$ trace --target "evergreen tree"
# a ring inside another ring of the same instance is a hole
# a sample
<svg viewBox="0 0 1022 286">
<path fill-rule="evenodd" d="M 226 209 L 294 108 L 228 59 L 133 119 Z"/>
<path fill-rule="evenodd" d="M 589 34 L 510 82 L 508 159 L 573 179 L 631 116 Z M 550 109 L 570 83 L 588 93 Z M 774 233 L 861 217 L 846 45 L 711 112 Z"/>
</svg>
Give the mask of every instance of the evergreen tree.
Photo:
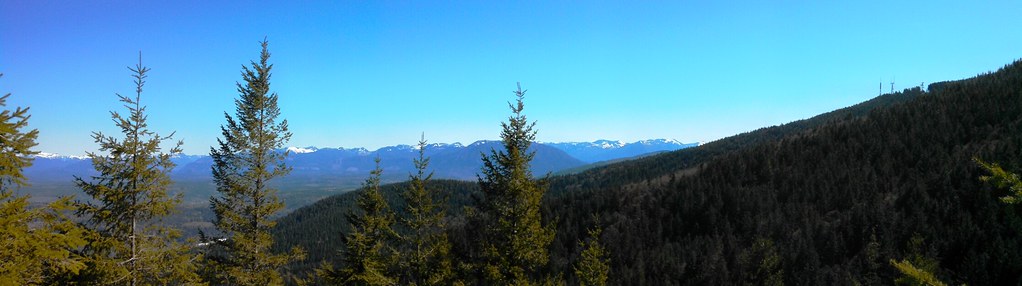
<svg viewBox="0 0 1022 286">
<path fill-rule="evenodd" d="M 271 217 L 285 207 L 268 183 L 272 179 L 284 176 L 290 172 L 284 160 L 288 153 L 279 151 L 291 137 L 286 120 L 277 121 L 280 111 L 277 104 L 278 94 L 270 92 L 270 81 L 272 65 L 268 64 L 268 42 L 264 39 L 261 43 L 262 48 L 259 62 L 251 62 L 251 67 L 243 66 L 242 75 L 244 83 L 236 83 L 240 98 L 235 100 L 237 112 L 233 118 L 225 112 L 226 125 L 221 127 L 223 138 L 218 138 L 219 148 L 211 148 L 210 154 L 213 160 L 212 173 L 220 196 L 211 198 L 211 207 L 215 215 L 214 222 L 215 228 L 225 236 L 210 245 L 209 271 L 215 272 L 212 279 L 219 283 L 237 285 L 274 285 L 283 283 L 278 270 L 288 262 L 303 259 L 304 253 L 296 247 L 288 254 L 270 253 L 273 241 L 268 231 L 276 224 Z"/>
<path fill-rule="evenodd" d="M 535 138 L 534 123 L 530 123 L 522 112 L 524 108 L 523 100 L 526 91 L 522 90 L 519 84 L 515 94 L 516 104 L 508 104 L 513 114 L 508 121 L 501 123 L 503 129 L 501 134 L 504 151 L 491 150 L 490 155 L 483 154 L 482 158 L 483 162 L 482 175 L 479 179 L 482 196 L 479 203 L 479 218 L 483 224 L 481 246 L 482 263 L 481 268 L 483 277 L 487 284 L 496 285 L 524 285 L 535 284 L 537 280 L 537 270 L 547 264 L 549 257 L 547 249 L 554 237 L 553 228 L 542 223 L 540 205 L 546 190 L 546 184 L 533 178 L 530 168 L 530 164 L 536 153 L 528 151 Z"/>
<path fill-rule="evenodd" d="M 86 267 L 85 260 L 76 250 L 87 244 L 85 238 L 87 231 L 71 220 L 66 214 L 74 208 L 70 197 L 62 197 L 45 207 L 29 208 L 28 196 L 15 196 L 10 190 L 0 191 L 0 262 L 0 285 L 46 285 L 61 284 L 59 278 L 78 275 L 80 271 Z"/>
<path fill-rule="evenodd" d="M 923 238 L 920 234 L 917 233 L 912 236 L 907 244 L 908 252 L 908 257 L 899 262 L 890 258 L 889 263 L 899 271 L 903 275 L 894 280 L 896 285 L 903 285 L 922 286 L 926 285 L 939 286 L 947 285 L 937 278 L 936 274 L 940 267 L 939 263 L 936 259 L 932 258 L 933 254 L 928 251 Z"/>
<path fill-rule="evenodd" d="M 31 165 L 35 151 L 31 150 L 39 133 L 35 129 L 26 131 L 29 117 L 27 108 L 19 108 L 0 111 L 0 285 L 30 285 L 53 284 L 52 277 L 67 274 L 76 275 L 84 266 L 82 258 L 72 251 L 84 245 L 83 229 L 64 215 L 71 208 L 70 197 L 64 197 L 52 203 L 48 207 L 29 209 L 28 204 L 28 195 L 16 196 L 13 190 L 26 184 L 22 170 Z M 9 93 L 0 98 L 0 107 L 5 107 Z"/>
<path fill-rule="evenodd" d="M 347 215 L 347 219 L 353 230 L 344 238 L 345 248 L 342 252 L 343 269 L 336 271 L 330 265 L 326 265 L 317 271 L 320 276 L 332 284 L 341 285 L 396 285 L 397 279 L 388 271 L 393 262 L 394 249 L 389 246 L 389 242 L 398 237 L 393 228 L 395 217 L 380 191 L 380 180 L 382 172 L 380 168 L 380 158 L 375 158 L 376 166 L 364 183 L 356 201 L 361 213 L 352 212 Z"/>
<path fill-rule="evenodd" d="M 781 263 L 781 258 L 772 240 L 765 238 L 758 238 L 753 243 L 752 247 L 748 249 L 739 255 L 739 264 L 742 265 L 744 285 L 758 285 L 777 286 L 784 285 L 783 280 L 784 275 Z"/>
<path fill-rule="evenodd" d="M 897 285 L 941 286 L 945 286 L 946 284 L 935 277 L 930 271 L 917 267 L 907 260 L 903 260 L 899 262 L 891 259 L 890 262 L 903 276 L 895 280 Z"/>
<path fill-rule="evenodd" d="M 1000 197 L 1001 201 L 1007 204 L 1017 204 L 1022 203 L 1022 180 L 1018 174 L 1006 171 L 998 164 L 994 163 L 988 163 L 977 158 L 973 158 L 977 164 L 991 174 L 980 177 L 980 180 L 989 183 L 998 188 L 1006 188 L 1010 194 Z"/>
<path fill-rule="evenodd" d="M 94 229 L 85 253 L 90 257 L 88 272 L 84 277 L 94 278 L 103 283 L 131 285 L 150 284 L 184 284 L 197 282 L 194 266 L 189 262 L 192 258 L 187 246 L 176 241 L 180 236 L 179 231 L 160 225 L 161 219 L 172 213 L 180 202 L 181 195 L 172 196 L 167 192 L 171 182 L 169 175 L 174 166 L 171 157 L 182 152 L 180 140 L 166 153 L 162 152 L 161 144 L 172 139 L 173 134 L 164 137 L 148 129 L 146 107 L 141 104 L 141 95 L 149 69 L 142 65 L 140 55 L 138 64 L 132 68 L 136 94 L 132 97 L 117 95 L 129 114 L 124 116 L 117 112 L 111 112 L 112 119 L 123 134 L 124 138 L 117 138 L 94 131 L 93 138 L 100 146 L 99 151 L 107 154 L 89 153 L 93 166 L 99 174 L 88 181 L 77 176 L 74 183 L 93 199 L 79 204 L 79 213 L 87 218 L 89 227 Z"/>
<path fill-rule="evenodd" d="M 453 281 L 453 270 L 451 258 L 451 244 L 445 232 L 446 200 L 437 201 L 435 192 L 428 191 L 425 186 L 432 177 L 433 173 L 425 174 L 430 159 L 424 156 L 427 143 L 424 137 L 418 143 L 419 157 L 413 160 L 416 171 L 415 175 L 410 175 L 410 186 L 402 195 L 407 205 L 405 215 L 400 221 L 409 231 L 408 235 L 404 237 L 405 246 L 401 253 L 400 265 L 402 269 L 402 284 L 409 285 L 452 285 Z"/>
<path fill-rule="evenodd" d="M 607 284 L 610 267 L 610 261 L 607 252 L 599 240 L 602 230 L 598 226 L 597 228 L 588 230 L 588 239 L 584 241 L 579 241 L 579 246 L 582 250 L 581 257 L 577 264 L 574 268 L 574 272 L 581 286 L 602 286 Z"/>
<path fill-rule="evenodd" d="M 937 261 L 922 254 L 922 238 L 917 235 L 911 238 L 909 244 L 910 252 L 910 258 L 899 261 L 892 259 L 888 262 L 903 275 L 895 280 L 896 284 L 903 285 L 924 285 L 941 286 L 948 285 L 934 275 L 938 267 Z M 1005 170 L 998 163 L 989 163 L 977 158 L 972 158 L 978 165 L 990 174 L 981 176 L 979 180 L 989 183 L 998 188 L 1006 188 L 1010 193 L 999 198 L 1004 204 L 1019 204 L 1022 200 L 1022 180 L 1019 175 Z"/>
<path fill-rule="evenodd" d="M 9 192 L 18 187 L 26 185 L 23 169 L 32 165 L 32 156 L 39 153 L 30 149 L 37 145 L 36 141 L 39 131 L 34 129 L 26 131 L 22 129 L 27 128 L 30 116 L 28 112 L 29 108 L 18 107 L 14 111 L 6 109 L 0 111 L 0 191 Z M 6 100 L 12 95 L 8 93 L 0 97 L 0 107 L 6 107 Z M 0 73 L 0 79 L 4 75 Z"/>
</svg>

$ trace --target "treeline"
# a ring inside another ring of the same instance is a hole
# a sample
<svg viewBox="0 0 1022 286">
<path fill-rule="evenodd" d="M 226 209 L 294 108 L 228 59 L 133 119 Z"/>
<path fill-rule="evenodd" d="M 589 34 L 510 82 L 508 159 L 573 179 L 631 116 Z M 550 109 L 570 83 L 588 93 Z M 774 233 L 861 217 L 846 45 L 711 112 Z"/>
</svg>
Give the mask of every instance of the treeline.
<svg viewBox="0 0 1022 286">
<path fill-rule="evenodd" d="M 536 153 L 529 150 L 536 134 L 523 112 L 525 91 L 519 86 L 508 122 L 502 123 L 503 150 L 482 154 L 484 165 L 475 196 L 448 196 L 430 179 L 425 137 L 419 143 L 419 157 L 413 162 L 416 169 L 397 200 L 388 201 L 381 193 L 379 159 L 352 203 L 357 207 L 333 218 L 347 223 L 346 233 L 321 238 L 341 243 L 329 249 L 311 248 L 318 259 L 313 276 L 286 271 L 285 266 L 305 265 L 307 250 L 297 246 L 281 249 L 270 232 L 276 225 L 275 217 L 285 207 L 271 181 L 290 174 L 285 147 L 292 134 L 277 104 L 278 95 L 269 88 L 272 68 L 268 44 L 264 39 L 259 59 L 242 67 L 234 115 L 226 113 L 217 146 L 209 148 L 213 163 L 211 170 L 218 194 L 210 198 L 214 229 L 195 238 L 182 238 L 181 232 L 163 221 L 178 209 L 183 194 L 170 194 L 172 157 L 181 153 L 182 142 L 149 129 L 142 95 L 149 69 L 141 63 L 129 68 L 136 86 L 134 96 L 116 95 L 127 111 L 110 113 L 121 134 L 111 135 L 96 132 L 92 135 L 100 150 L 88 154 L 98 175 L 73 180 L 84 193 L 81 200 L 66 196 L 43 208 L 29 208 L 27 195 L 14 195 L 18 187 L 26 185 L 22 170 L 31 165 L 38 130 L 28 130 L 28 108 L 0 111 L 0 220 L 4 228 L 0 235 L 0 285 L 254 285 L 311 284 L 362 285 L 563 285 L 565 274 L 548 272 L 549 255 L 547 247 L 554 239 L 555 227 L 542 217 L 541 207 L 547 184 L 533 177 L 529 166 Z M 609 269 L 606 252 L 597 239 L 601 230 L 593 228 L 590 239 L 578 242 L 585 250 L 582 261 L 571 275 L 586 285 L 605 285 Z M 456 256 L 449 233 L 452 221 L 447 209 L 452 199 L 471 208 L 450 211 L 462 219 L 458 225 L 471 225 L 483 239 L 473 239 L 467 256 Z M 0 98 L 1 107 L 9 95 Z"/>
</svg>

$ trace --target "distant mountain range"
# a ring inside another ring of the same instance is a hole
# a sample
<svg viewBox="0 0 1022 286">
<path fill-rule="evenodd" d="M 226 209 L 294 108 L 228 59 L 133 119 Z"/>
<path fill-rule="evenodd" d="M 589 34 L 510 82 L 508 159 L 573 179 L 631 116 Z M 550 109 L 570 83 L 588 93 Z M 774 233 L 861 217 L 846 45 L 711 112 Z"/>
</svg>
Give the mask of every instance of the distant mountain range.
<svg viewBox="0 0 1022 286">
<path fill-rule="evenodd" d="M 292 153 L 287 160 L 293 171 L 287 179 L 305 183 L 336 183 L 344 180 L 344 186 L 356 186 L 360 179 L 365 177 L 374 166 L 374 159 L 379 156 L 386 181 L 403 181 L 413 169 L 412 161 L 418 154 L 417 146 L 397 145 L 370 151 L 364 148 L 340 148 L 290 147 L 286 149 Z M 688 144 L 666 139 L 655 139 L 626 143 L 620 141 L 600 140 L 592 142 L 536 143 L 532 148 L 537 154 L 532 164 L 534 173 L 541 175 L 566 169 L 582 167 L 591 163 L 633 157 L 648 153 L 676 150 L 699 145 L 695 143 Z M 426 148 L 426 156 L 431 157 L 430 168 L 437 178 L 473 180 L 481 167 L 481 153 L 502 148 L 499 141 L 480 140 L 468 145 L 439 143 L 429 144 Z M 73 176 L 91 176 L 96 174 L 88 158 L 80 156 L 65 156 L 49 153 L 39 153 L 34 163 L 24 171 L 30 182 L 66 182 L 72 180 Z M 178 181 L 209 181 L 212 161 L 208 155 L 179 155 L 173 159 L 177 165 L 171 176 Z"/>
<path fill-rule="evenodd" d="M 652 139 L 650 140 L 644 140 L 631 143 L 624 143 L 620 141 L 602 140 L 591 142 L 542 143 L 561 150 L 567 153 L 573 157 L 587 163 L 592 163 L 633 157 L 645 154 L 666 151 L 671 151 L 698 146 L 700 143 L 684 143 L 671 139 Z"/>
</svg>

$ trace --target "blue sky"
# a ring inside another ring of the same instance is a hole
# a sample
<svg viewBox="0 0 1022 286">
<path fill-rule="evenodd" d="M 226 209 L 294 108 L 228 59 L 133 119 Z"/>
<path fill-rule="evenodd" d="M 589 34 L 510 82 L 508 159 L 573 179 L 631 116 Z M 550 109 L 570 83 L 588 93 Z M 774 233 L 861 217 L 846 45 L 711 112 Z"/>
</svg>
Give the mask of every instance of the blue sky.
<svg viewBox="0 0 1022 286">
<path fill-rule="evenodd" d="M 666 137 L 686 142 L 709 141 L 761 127 L 786 123 L 876 97 L 880 81 L 895 79 L 897 89 L 943 80 L 964 78 L 996 69 L 1022 56 L 1022 4 L 1016 1 L 761 1 L 718 3 L 723 1 L 535 1 L 355 1 L 252 3 L 261 1 L 82 1 L 12 1 L 0 2 L 0 92 L 11 92 L 10 106 L 31 106 L 31 126 L 40 130 L 39 151 L 78 155 L 95 148 L 90 132 L 116 133 L 108 111 L 121 110 L 114 94 L 134 92 L 128 69 L 142 51 L 144 64 L 152 69 L 142 100 L 149 110 L 151 128 L 165 134 L 175 130 L 189 154 L 206 153 L 218 135 L 224 111 L 232 111 L 241 65 L 258 56 L 258 40 L 268 37 L 275 67 L 271 87 L 280 94 L 280 107 L 294 134 L 290 146 L 367 147 L 414 143 L 423 131 L 431 142 L 464 142 L 497 138 L 517 81 L 527 89 L 526 114 L 538 121 L 539 141 L 637 140 Z"/>
</svg>

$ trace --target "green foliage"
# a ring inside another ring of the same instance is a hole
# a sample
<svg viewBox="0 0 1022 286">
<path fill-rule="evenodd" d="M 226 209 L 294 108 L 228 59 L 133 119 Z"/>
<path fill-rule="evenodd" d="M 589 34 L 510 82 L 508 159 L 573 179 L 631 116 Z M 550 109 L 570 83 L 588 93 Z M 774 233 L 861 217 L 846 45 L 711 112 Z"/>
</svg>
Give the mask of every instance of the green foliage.
<svg viewBox="0 0 1022 286">
<path fill-rule="evenodd" d="M 10 192 L 17 187 L 25 185 L 25 178 L 22 170 L 32 165 L 32 160 L 30 156 L 39 153 L 30 149 L 36 145 L 36 140 L 39 132 L 35 129 L 24 131 L 27 127 L 30 116 L 28 112 L 29 108 L 18 107 L 13 110 L 5 109 L 0 112 L 0 191 Z M 12 95 L 8 93 L 0 97 L 0 107 L 6 107 L 6 100 Z"/>
<path fill-rule="evenodd" d="M 270 92 L 270 81 L 272 65 L 268 64 L 268 42 L 264 40 L 261 44 L 262 48 L 259 63 L 252 62 L 250 67 L 244 66 L 242 72 L 244 83 L 236 83 L 240 98 L 235 100 L 237 114 L 233 117 L 225 113 L 226 125 L 221 127 L 223 138 L 218 138 L 219 148 L 210 148 L 213 161 L 212 173 L 220 196 L 211 198 L 211 207 L 215 215 L 213 223 L 217 230 L 224 235 L 224 240 L 213 240 L 207 253 L 211 257 L 206 260 L 208 267 L 215 274 L 209 278 L 216 283 L 240 285 L 275 285 L 283 283 L 279 270 L 286 263 L 304 258 L 304 252 L 295 247 L 289 254 L 277 254 L 271 252 L 273 241 L 269 231 L 275 224 L 271 217 L 285 207 L 269 184 L 270 179 L 284 176 L 290 172 L 284 160 L 287 154 L 279 151 L 291 137 L 286 120 L 276 122 L 280 112 L 277 102 L 278 95 Z"/>
<path fill-rule="evenodd" d="M 345 247 L 343 239 L 337 239 L 338 234 L 352 233 L 352 227 L 346 219 L 348 213 L 359 210 L 358 199 L 362 192 L 352 191 L 328 197 L 307 206 L 296 209 L 277 221 L 277 226 L 272 230 L 276 243 L 274 247 L 279 251 L 288 249 L 293 246 L 299 246 L 309 252 L 307 259 L 289 264 L 287 271 L 296 275 L 309 273 L 322 266 L 323 261 L 332 266 L 338 266 L 343 263 L 336 251 Z M 472 201 L 471 194 L 478 192 L 478 183 L 472 182 L 433 179 L 425 182 L 424 187 L 438 197 L 447 198 L 448 222 L 456 223 L 464 221 L 463 207 Z M 380 185 L 380 193 L 399 219 L 409 217 L 403 195 L 412 185 L 408 182 Z M 403 237 L 409 237 L 412 233 L 400 226 L 393 229 Z M 458 258 L 457 249 L 452 248 L 452 255 Z M 456 229 L 449 224 L 447 232 Z"/>
<path fill-rule="evenodd" d="M 281 251 L 297 246 L 307 250 L 308 256 L 307 260 L 290 263 L 287 269 L 297 275 L 308 275 L 314 268 L 321 268 L 323 261 L 340 269 L 343 263 L 341 255 L 336 255 L 337 251 L 346 247 L 343 239 L 338 239 L 338 234 L 350 233 L 352 229 L 346 218 L 351 212 L 360 212 L 357 202 L 363 192 L 351 191 L 323 199 L 311 205 L 296 210 L 277 220 L 278 224 L 273 230 L 276 250 Z M 432 179 L 424 182 L 424 187 L 439 198 L 446 198 L 447 205 L 448 222 L 457 224 L 464 221 L 463 206 L 470 204 L 472 200 L 471 195 L 478 192 L 478 183 L 441 179 Z M 413 186 L 409 182 L 381 185 L 380 192 L 397 217 L 409 217 L 402 195 Z M 399 224 L 395 229 L 403 238 L 413 235 Z M 448 232 L 455 229 L 460 229 L 448 224 Z M 452 248 L 452 253 L 457 259 L 457 249 Z M 463 239 L 462 235 L 457 235 L 458 239 Z"/>
<path fill-rule="evenodd" d="M 14 190 L 26 184 L 23 169 L 32 164 L 32 155 L 38 153 L 30 149 L 35 146 L 38 133 L 35 129 L 25 131 L 28 125 L 28 108 L 19 108 L 12 111 L 7 109 L 0 111 L 0 285 L 31 285 L 52 284 L 55 276 L 74 275 L 85 267 L 81 257 L 72 251 L 85 245 L 83 238 L 84 230 L 66 216 L 72 205 L 69 197 L 61 198 L 42 208 L 29 208 L 28 196 L 14 196 Z M 0 98 L 0 107 L 6 107 L 6 99 L 10 96 L 9 92 Z"/>
<path fill-rule="evenodd" d="M 905 272 L 902 268 L 894 265 L 906 275 L 895 280 L 896 284 L 905 285 L 925 285 L 928 281 L 934 279 L 924 280 L 917 279 L 917 274 L 922 273 L 926 274 L 932 278 L 934 277 L 933 273 L 936 273 L 940 268 L 938 260 L 934 259 L 930 249 L 926 245 L 924 238 L 918 234 L 914 234 L 909 240 L 906 246 L 909 258 L 898 264 L 912 266 L 916 271 L 912 273 Z M 892 265 L 894 263 L 892 258 Z"/>
<path fill-rule="evenodd" d="M 78 274 L 85 267 L 84 258 L 74 251 L 87 244 L 83 237 L 86 231 L 65 215 L 74 208 L 68 196 L 51 203 L 46 207 L 28 208 L 27 196 L 14 197 L 10 191 L 0 191 L 0 243 L 0 271 L 0 285 L 37 285 L 54 284 L 58 277 Z"/>
<path fill-rule="evenodd" d="M 140 104 L 141 96 L 149 68 L 142 66 L 140 55 L 139 64 L 128 69 L 132 71 L 136 89 L 135 97 L 118 95 L 120 101 L 129 112 L 126 117 L 117 112 L 111 112 L 112 118 L 122 133 L 123 139 L 94 132 L 93 137 L 100 146 L 99 151 L 106 154 L 89 153 L 93 165 L 99 174 L 88 181 L 79 177 L 75 178 L 76 185 L 93 199 L 80 203 L 78 212 L 88 219 L 87 225 L 94 230 L 84 253 L 89 256 L 89 267 L 82 279 L 93 279 L 102 283 L 135 285 L 144 284 L 186 284 L 199 282 L 192 263 L 182 263 L 194 259 L 187 246 L 178 242 L 179 231 L 160 226 L 160 220 L 172 212 L 180 202 L 180 196 L 170 196 L 167 191 L 171 183 L 169 173 L 175 167 L 170 157 L 181 152 L 179 140 L 167 153 L 162 152 L 161 145 L 173 136 L 161 136 L 148 129 L 145 107 Z"/>
<path fill-rule="evenodd" d="M 430 160 L 425 155 L 427 143 L 423 136 L 418 143 L 419 157 L 413 160 L 416 171 L 415 175 L 410 175 L 409 187 L 402 195 L 406 205 L 405 214 L 400 220 L 401 225 L 408 229 L 408 234 L 403 237 L 403 246 L 400 250 L 399 264 L 401 269 L 401 282 L 405 285 L 450 285 L 455 283 L 451 253 L 451 246 L 446 233 L 446 200 L 442 199 L 438 200 L 434 191 L 427 190 L 426 185 L 432 178 L 433 173 L 425 174 Z"/>
<path fill-rule="evenodd" d="M 1022 200 L 1022 182 L 1018 174 L 1005 171 L 1001 166 L 996 163 L 988 163 L 976 158 L 973 160 L 990 173 L 989 175 L 981 176 L 980 180 L 991 184 L 998 188 L 1007 188 L 1010 193 L 1008 195 L 1000 197 L 1001 201 L 1008 204 L 1019 204 Z"/>
<path fill-rule="evenodd" d="M 783 279 L 784 279 L 783 269 L 781 263 L 781 258 L 777 251 L 773 241 L 765 238 L 760 238 L 755 240 L 751 248 L 740 255 L 739 260 L 746 272 L 743 279 L 745 285 L 764 285 L 777 286 L 784 285 Z"/>
<path fill-rule="evenodd" d="M 882 261 L 880 257 L 881 253 L 881 247 L 876 236 L 876 230 L 871 230 L 869 241 L 863 251 L 863 262 L 865 270 L 863 277 L 860 277 L 862 281 L 865 285 L 876 285 L 881 283 L 881 279 L 879 277 L 879 272 L 882 265 Z M 860 284 L 859 279 L 855 279 L 854 284 Z"/>
<path fill-rule="evenodd" d="M 931 272 L 917 267 L 907 260 L 903 260 L 899 262 L 891 259 L 890 262 L 898 271 L 904 275 L 904 276 L 896 280 L 896 284 L 901 285 L 905 285 L 922 286 L 926 285 L 935 286 L 945 286 L 946 284 L 937 279 Z"/>
<path fill-rule="evenodd" d="M 530 123 L 522 112 L 524 108 L 523 102 L 525 93 L 520 86 L 514 92 L 517 102 L 509 105 L 513 114 L 508 121 L 501 123 L 503 129 L 501 134 L 504 151 L 491 150 L 490 156 L 483 154 L 483 164 L 482 175 L 479 180 L 482 197 L 478 205 L 481 230 L 480 246 L 482 259 L 482 275 L 487 284 L 496 285 L 522 285 L 535 284 L 538 278 L 537 271 L 548 263 L 549 257 L 547 249 L 554 237 L 554 231 L 552 227 L 543 223 L 540 205 L 546 190 L 547 185 L 534 179 L 529 167 L 535 153 L 527 151 L 535 139 L 534 122 Z"/>
<path fill-rule="evenodd" d="M 343 267 L 340 271 L 334 271 L 332 265 L 319 269 L 318 274 L 327 281 L 337 285 L 393 285 L 397 284 L 397 278 L 388 271 L 394 262 L 392 255 L 396 253 L 389 243 L 398 237 L 393 228 L 395 217 L 380 192 L 380 178 L 382 171 L 379 166 L 380 159 L 376 157 L 376 168 L 370 172 L 370 176 L 365 181 L 358 197 L 357 204 L 362 213 L 349 212 L 347 219 L 353 230 L 344 237 L 346 247 L 342 253 Z"/>
<path fill-rule="evenodd" d="M 610 260 L 608 253 L 599 240 L 602 230 L 600 227 L 588 230 L 588 238 L 584 241 L 580 240 L 578 244 L 582 251 L 580 259 L 574 268 L 574 272 L 578 281 L 580 286 L 603 286 L 607 284 L 610 268 Z"/>
</svg>

